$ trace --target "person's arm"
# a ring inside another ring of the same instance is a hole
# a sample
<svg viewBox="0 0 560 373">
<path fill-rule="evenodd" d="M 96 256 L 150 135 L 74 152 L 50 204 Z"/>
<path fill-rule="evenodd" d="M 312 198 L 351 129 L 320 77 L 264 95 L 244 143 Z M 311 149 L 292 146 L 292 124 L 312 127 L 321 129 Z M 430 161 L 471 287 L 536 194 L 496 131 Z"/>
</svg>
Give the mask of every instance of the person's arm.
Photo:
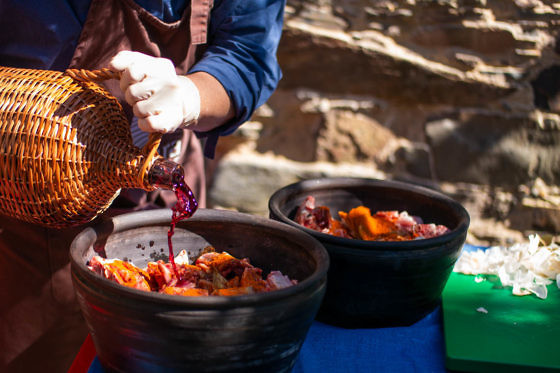
<svg viewBox="0 0 560 373">
<path fill-rule="evenodd" d="M 231 120 L 235 114 L 235 110 L 232 101 L 219 81 L 210 74 L 201 71 L 187 75 L 195 84 L 198 88 L 201 102 L 200 109 L 200 114 L 197 123 L 191 127 L 192 130 L 206 132 L 218 127 Z"/>
<path fill-rule="evenodd" d="M 186 127 L 196 132 L 198 136 L 207 137 L 205 155 L 212 157 L 218 137 L 232 133 L 237 127 L 250 118 L 255 109 L 266 101 L 276 87 L 281 75 L 276 57 L 276 53 L 282 29 L 285 0 L 230 0 L 224 1 L 216 0 L 211 15 L 207 47 L 201 60 L 184 76 L 177 76 L 170 61 L 162 58 L 155 58 L 135 52 L 122 51 L 109 63 L 112 69 L 122 71 L 121 86 L 127 101 L 133 108 L 140 129 L 150 132 L 170 132 L 182 127 Z"/>
<path fill-rule="evenodd" d="M 277 60 L 276 54 L 282 31 L 285 0 L 215 0 L 209 25 L 208 44 L 202 59 L 193 66 L 189 73 L 207 72 L 218 80 L 231 99 L 235 111 L 232 119 L 208 132 L 196 133 L 207 138 L 204 154 L 212 156 L 218 136 L 228 135 L 249 119 L 255 110 L 267 100 L 276 88 L 281 76 L 281 70 Z"/>
</svg>

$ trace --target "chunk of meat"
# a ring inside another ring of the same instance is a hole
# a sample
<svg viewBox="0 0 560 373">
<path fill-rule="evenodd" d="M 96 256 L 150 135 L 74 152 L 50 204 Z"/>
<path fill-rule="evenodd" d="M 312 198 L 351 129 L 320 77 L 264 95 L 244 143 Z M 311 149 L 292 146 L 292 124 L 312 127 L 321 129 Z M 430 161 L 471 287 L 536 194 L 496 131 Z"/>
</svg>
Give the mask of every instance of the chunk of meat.
<svg viewBox="0 0 560 373">
<path fill-rule="evenodd" d="M 417 238 L 430 238 L 439 236 L 448 232 L 450 230 L 446 226 L 442 225 L 430 224 L 416 224 L 413 230 Z"/>
<path fill-rule="evenodd" d="M 179 286 L 184 287 L 188 287 L 193 283 L 194 287 L 202 276 L 203 271 L 197 266 L 185 264 L 177 266 L 177 275 L 174 271 L 171 263 L 166 263 L 159 259 L 157 262 L 149 262 L 147 266 L 147 271 L 152 282 L 152 289 L 159 290 L 169 287 Z"/>
<path fill-rule="evenodd" d="M 283 274 L 279 271 L 271 271 L 268 275 L 266 280 L 269 290 L 275 290 L 285 288 L 297 284 L 297 280 L 292 280 L 287 276 Z"/>
<path fill-rule="evenodd" d="M 315 198 L 312 196 L 308 196 L 298 210 L 295 217 L 295 221 L 299 224 L 313 230 L 328 234 L 341 237 L 352 238 L 348 233 L 347 229 L 343 225 L 343 223 L 337 220 L 333 219 L 329 208 L 325 206 L 315 206 Z"/>
<path fill-rule="evenodd" d="M 253 267 L 251 268 L 245 268 L 245 269 L 241 277 L 240 284 L 241 287 L 250 287 L 257 292 L 262 292 L 268 290 L 267 286 L 267 282 L 262 278 L 262 270 L 258 268 Z"/>
</svg>

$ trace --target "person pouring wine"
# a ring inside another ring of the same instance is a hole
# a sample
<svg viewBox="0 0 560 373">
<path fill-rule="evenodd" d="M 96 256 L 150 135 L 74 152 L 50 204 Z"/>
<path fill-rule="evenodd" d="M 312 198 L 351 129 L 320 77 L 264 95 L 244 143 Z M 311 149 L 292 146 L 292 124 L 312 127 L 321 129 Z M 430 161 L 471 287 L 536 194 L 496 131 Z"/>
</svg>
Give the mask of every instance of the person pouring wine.
<svg viewBox="0 0 560 373">
<path fill-rule="evenodd" d="M 53 0 L 48 2 L 32 0 L 3 0 L 0 4 L 0 66 L 64 71 L 69 68 L 94 70 L 106 67 L 121 73 L 121 79 L 104 83 L 109 91 L 120 100 L 131 124 L 132 136 L 136 145 L 142 146 L 151 131 L 164 133 L 158 153 L 181 164 L 186 172 L 186 181 L 193 190 L 200 206 L 205 206 L 204 156 L 212 157 L 219 137 L 230 134 L 250 117 L 256 108 L 269 99 L 282 75 L 275 55 L 281 35 L 285 0 Z M 67 371 L 87 334 L 71 283 L 68 252 L 71 241 L 83 226 L 61 230 L 51 229 L 0 214 L 0 372 Z M 114 214 L 154 207 L 172 206 L 176 199 L 172 191 L 157 190 L 153 192 L 133 189 L 122 191 L 107 213 Z"/>
</svg>

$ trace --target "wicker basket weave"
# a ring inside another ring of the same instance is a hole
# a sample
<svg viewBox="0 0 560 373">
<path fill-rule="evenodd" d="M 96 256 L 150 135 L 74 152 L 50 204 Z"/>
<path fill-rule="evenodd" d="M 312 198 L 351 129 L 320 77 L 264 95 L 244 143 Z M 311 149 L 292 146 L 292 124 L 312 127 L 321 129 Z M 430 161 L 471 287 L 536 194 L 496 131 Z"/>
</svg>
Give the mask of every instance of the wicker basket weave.
<svg viewBox="0 0 560 373">
<path fill-rule="evenodd" d="M 151 191 L 155 188 L 148 182 L 148 169 L 157 156 L 160 135 L 152 135 L 143 150 L 133 145 L 128 121 L 119 102 L 97 82 L 108 79 L 118 78 L 118 74 L 105 69 L 96 71 L 70 70 L 63 72 L 0 67 L 0 211 L 4 214 L 29 222 L 55 228 L 61 228 L 86 223 L 107 209 L 122 188 L 140 188 Z"/>
</svg>

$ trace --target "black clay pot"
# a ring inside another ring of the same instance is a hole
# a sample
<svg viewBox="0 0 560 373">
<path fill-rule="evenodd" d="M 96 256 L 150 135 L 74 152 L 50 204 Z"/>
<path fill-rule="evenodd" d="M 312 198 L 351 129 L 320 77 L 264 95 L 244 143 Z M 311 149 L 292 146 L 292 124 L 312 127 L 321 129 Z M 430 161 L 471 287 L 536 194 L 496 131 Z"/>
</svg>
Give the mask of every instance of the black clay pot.
<svg viewBox="0 0 560 373">
<path fill-rule="evenodd" d="M 211 245 L 220 251 L 226 251 L 239 258 L 249 258 L 252 264 L 263 269 L 264 273 L 278 269 L 291 278 L 299 281 L 298 285 L 272 292 L 232 297 L 186 297 L 146 292 L 125 287 L 105 279 L 89 270 L 85 265 L 96 252 L 105 254 L 109 258 L 127 259 L 142 268 L 150 260 L 167 259 L 167 233 L 171 219 L 171 210 L 155 210 L 126 214 L 107 220 L 92 228 L 87 228 L 76 237 L 71 246 L 72 275 L 79 302 L 90 331 L 100 362 L 107 371 L 128 372 L 288 372 L 292 369 L 302 344 L 324 296 L 329 259 L 325 250 L 319 242 L 297 229 L 269 219 L 234 212 L 199 209 L 193 217 L 178 223 L 173 240 L 175 253 L 185 248 L 191 256 L 196 257 L 204 247 Z"/>
<path fill-rule="evenodd" d="M 326 178 L 299 182 L 285 187 L 274 193 L 269 200 L 270 217 L 296 227 L 319 240 L 326 248 L 330 257 L 327 292 L 316 319 L 330 324 L 350 328 L 356 328 L 411 325 L 432 311 L 439 304 L 442 291 L 464 244 L 470 220 L 468 213 L 459 203 L 438 192 L 422 187 L 400 182 L 355 178 Z M 317 232 L 299 225 L 293 220 L 298 208 L 309 194 L 314 196 L 318 205 L 328 206 L 335 218 L 339 211 L 347 211 L 360 205 L 368 206 L 372 211 L 389 210 L 406 211 L 410 214 L 420 216 L 427 223 L 445 224 L 452 231 L 436 238 L 396 242 L 382 242 L 347 239 Z"/>
</svg>

